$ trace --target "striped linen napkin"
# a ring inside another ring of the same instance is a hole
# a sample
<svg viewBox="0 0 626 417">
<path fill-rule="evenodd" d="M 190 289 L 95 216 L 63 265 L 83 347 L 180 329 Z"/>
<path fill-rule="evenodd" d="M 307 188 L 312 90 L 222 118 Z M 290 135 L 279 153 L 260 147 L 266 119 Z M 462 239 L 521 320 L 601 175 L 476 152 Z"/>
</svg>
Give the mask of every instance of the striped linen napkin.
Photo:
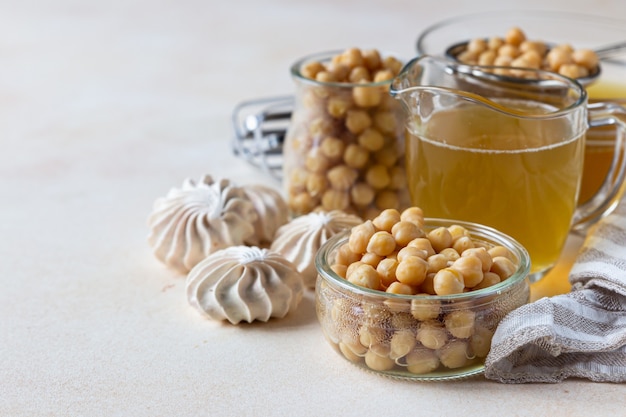
<svg viewBox="0 0 626 417">
<path fill-rule="evenodd" d="M 486 360 L 485 373 L 486 378 L 508 383 L 545 382 L 550 383 L 559 382 L 569 377 L 583 378 L 600 382 L 626 382 L 626 197 L 612 214 L 598 222 L 588 235 L 570 273 L 571 293 L 544 298 L 515 310 L 501 322 L 493 338 L 491 350 Z"/>
</svg>

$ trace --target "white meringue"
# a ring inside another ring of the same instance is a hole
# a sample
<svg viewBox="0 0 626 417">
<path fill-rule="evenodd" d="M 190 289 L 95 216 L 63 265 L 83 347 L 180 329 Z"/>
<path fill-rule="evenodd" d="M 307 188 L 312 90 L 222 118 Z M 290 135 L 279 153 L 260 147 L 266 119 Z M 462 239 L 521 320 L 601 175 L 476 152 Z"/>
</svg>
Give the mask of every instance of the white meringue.
<svg viewBox="0 0 626 417">
<path fill-rule="evenodd" d="M 315 257 L 320 247 L 331 237 L 345 230 L 364 223 L 360 217 L 337 210 L 326 212 L 314 212 L 297 217 L 279 228 L 270 249 L 281 254 L 295 265 L 298 271 L 302 273 L 305 285 L 310 288 L 314 287 L 317 276 L 317 271 L 315 265 Z"/>
<path fill-rule="evenodd" d="M 241 188 L 234 185 L 226 178 L 215 182 L 212 177 L 207 175 L 197 183 L 191 179 L 186 179 L 181 188 L 172 188 L 166 196 L 155 201 L 153 210 L 148 219 L 148 224 L 151 230 L 148 239 L 156 257 L 167 265 L 181 272 L 186 273 L 209 254 L 226 247 L 242 244 L 254 235 L 254 225 L 258 217 L 256 210 Z"/>
<path fill-rule="evenodd" d="M 258 215 L 258 219 L 254 224 L 255 230 L 255 234 L 245 242 L 252 245 L 268 244 L 272 241 L 278 228 L 287 223 L 289 219 L 289 212 L 287 204 L 279 192 L 269 187 L 261 185 L 247 185 L 242 187 L 249 200 L 253 203 Z"/>
<path fill-rule="evenodd" d="M 223 320 L 236 324 L 243 320 L 249 322 L 256 320 L 267 321 L 272 317 L 281 318 L 297 307 L 303 296 L 304 287 L 301 276 L 292 264 L 281 255 L 258 247 L 235 246 L 215 252 L 196 265 L 188 274 L 186 284 L 187 297 L 190 304 L 201 313 L 212 319 Z"/>
</svg>

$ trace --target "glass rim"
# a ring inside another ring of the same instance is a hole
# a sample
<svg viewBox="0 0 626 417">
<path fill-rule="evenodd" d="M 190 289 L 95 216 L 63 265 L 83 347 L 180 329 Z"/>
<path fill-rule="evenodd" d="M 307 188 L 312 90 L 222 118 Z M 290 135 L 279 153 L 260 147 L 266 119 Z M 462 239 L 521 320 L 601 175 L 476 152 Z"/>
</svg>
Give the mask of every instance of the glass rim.
<svg viewBox="0 0 626 417">
<path fill-rule="evenodd" d="M 471 222 L 437 218 L 424 218 L 424 227 L 426 228 L 455 225 L 463 226 L 469 231 L 472 238 L 490 243 L 504 246 L 513 251 L 520 261 L 518 267 L 513 275 L 497 284 L 478 290 L 449 295 L 412 295 L 388 293 L 380 290 L 374 290 L 356 285 L 341 277 L 332 270 L 328 262 L 328 258 L 331 252 L 347 241 L 350 231 L 346 230 L 332 237 L 325 242 L 318 251 L 315 258 L 315 264 L 318 274 L 326 281 L 354 294 L 385 299 L 410 301 L 417 300 L 429 302 L 436 301 L 447 303 L 470 302 L 475 303 L 483 299 L 500 295 L 515 288 L 530 275 L 530 256 L 525 248 L 514 238 L 489 226 Z"/>
</svg>

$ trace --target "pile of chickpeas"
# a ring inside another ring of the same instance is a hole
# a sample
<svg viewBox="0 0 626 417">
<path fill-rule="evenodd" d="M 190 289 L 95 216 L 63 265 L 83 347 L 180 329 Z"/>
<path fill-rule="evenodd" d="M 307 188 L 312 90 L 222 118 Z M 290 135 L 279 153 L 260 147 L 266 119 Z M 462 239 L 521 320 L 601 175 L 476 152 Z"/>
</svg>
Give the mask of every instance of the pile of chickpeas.
<svg viewBox="0 0 626 417">
<path fill-rule="evenodd" d="M 389 95 L 389 84 L 402 68 L 402 62 L 391 56 L 384 57 L 376 50 L 362 50 L 358 48 L 350 48 L 325 60 L 306 62 L 301 65 L 296 104 L 283 151 L 286 194 L 289 207 L 295 216 L 318 210 L 340 210 L 358 215 L 363 218 L 371 218 L 383 208 L 401 209 L 409 205 L 404 163 L 405 115 L 399 103 Z"/>
<path fill-rule="evenodd" d="M 418 207 L 410 207 L 401 212 L 394 209 L 386 209 L 372 220 L 368 220 L 351 230 L 348 242 L 339 248 L 332 266 L 333 271 L 350 282 L 366 288 L 400 294 L 450 295 L 489 287 L 510 277 L 518 268 L 517 259 L 509 249 L 503 246 L 486 247 L 473 239 L 467 229 L 457 224 L 425 231 L 423 211 Z"/>
<path fill-rule="evenodd" d="M 448 301 L 431 297 L 414 297 L 410 299 L 386 298 L 382 292 L 417 295 L 453 295 L 485 288 L 505 280 L 517 271 L 519 261 L 513 252 L 504 246 L 494 245 L 473 238 L 463 226 L 455 225 L 425 229 L 423 211 L 417 207 L 410 207 L 401 212 L 394 209 L 383 210 L 378 216 L 352 228 L 347 242 L 339 246 L 330 260 L 331 268 L 336 274 L 354 284 L 381 292 L 381 296 L 356 295 L 348 291 L 329 285 L 322 280 L 318 281 L 318 313 L 326 338 L 349 361 L 372 370 L 394 374 L 425 375 L 432 373 L 439 375 L 467 370 L 482 365 L 489 351 L 493 334 L 500 320 L 510 311 L 528 301 L 527 287 L 504 300 L 492 300 L 475 303 L 471 301 Z"/>
<path fill-rule="evenodd" d="M 494 37 L 487 39 L 478 38 L 470 40 L 466 49 L 456 57 L 460 62 L 473 65 L 489 65 L 549 70 L 571 78 L 581 78 L 597 72 L 599 59 L 595 52 L 589 49 L 574 49 L 570 44 L 561 44 L 551 47 L 541 41 L 528 40 L 523 30 L 518 27 L 512 27 L 503 37 Z M 503 75 L 517 75 L 516 71 L 498 70 Z"/>
</svg>

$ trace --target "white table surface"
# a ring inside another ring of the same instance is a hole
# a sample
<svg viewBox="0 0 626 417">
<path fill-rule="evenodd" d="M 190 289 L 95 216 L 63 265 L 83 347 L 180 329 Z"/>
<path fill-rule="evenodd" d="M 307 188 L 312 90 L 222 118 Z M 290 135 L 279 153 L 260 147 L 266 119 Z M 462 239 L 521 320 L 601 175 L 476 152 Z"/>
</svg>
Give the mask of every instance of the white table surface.
<svg viewBox="0 0 626 417">
<path fill-rule="evenodd" d="M 513 8 L 575 11 L 626 19 L 626 2 L 620 0 L 433 1 L 399 0 L 369 1 L 343 0 L 289 1 L 110 0 L 101 2 L 78 0 L 1 0 L 0 7 L 0 416 L 289 416 L 352 415 L 609 416 L 626 415 L 626 386 L 571 379 L 559 384 L 503 385 L 480 377 L 460 382 L 419 383 L 387 379 L 359 370 L 333 352 L 323 337 L 315 317 L 313 295 L 309 290 L 298 311 L 282 320 L 237 326 L 205 320 L 186 303 L 184 278 L 158 263 L 147 243 L 147 218 L 154 200 L 186 179 L 211 174 L 241 183 L 280 184 L 232 155 L 230 115 L 241 100 L 292 93 L 289 65 L 302 55 L 352 46 L 371 47 L 412 57 L 418 31 L 438 20 L 467 12 Z"/>
</svg>

